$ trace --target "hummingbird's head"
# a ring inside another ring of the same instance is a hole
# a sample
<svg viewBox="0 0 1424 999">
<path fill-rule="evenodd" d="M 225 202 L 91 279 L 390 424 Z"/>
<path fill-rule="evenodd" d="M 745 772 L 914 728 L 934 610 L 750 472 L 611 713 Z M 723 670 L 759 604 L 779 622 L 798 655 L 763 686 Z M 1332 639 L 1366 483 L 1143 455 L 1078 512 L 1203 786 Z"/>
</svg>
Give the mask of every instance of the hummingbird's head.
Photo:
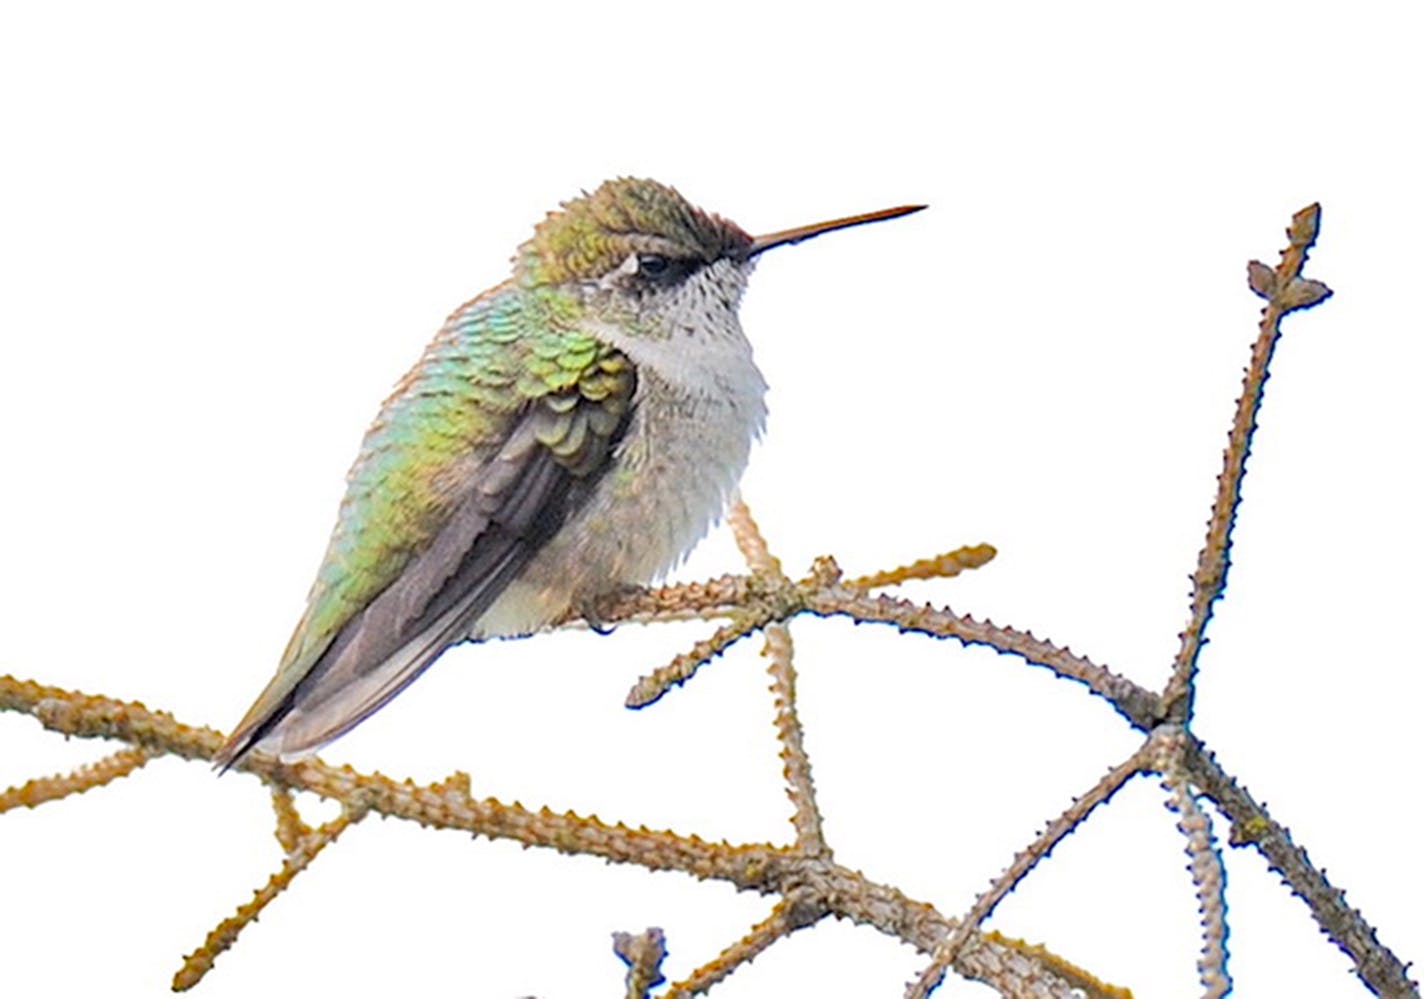
<svg viewBox="0 0 1424 999">
<path fill-rule="evenodd" d="M 719 260 L 745 264 L 754 239 L 731 222 L 697 209 L 672 188 L 647 179 L 621 178 L 603 183 L 592 193 L 567 202 L 538 225 L 532 238 L 522 245 L 515 260 L 517 282 L 526 287 L 617 282 L 634 291 L 640 282 L 651 289 L 665 287 Z"/>
<path fill-rule="evenodd" d="M 736 314 L 753 264 L 755 239 L 734 224 L 696 208 L 670 187 L 645 179 L 622 178 L 603 183 L 592 193 L 568 202 L 538 225 L 532 238 L 522 245 L 515 260 L 515 281 L 528 290 L 553 289 L 578 301 L 583 325 L 638 360 L 662 368 L 662 353 L 703 353 L 710 346 L 746 345 Z"/>
<path fill-rule="evenodd" d="M 908 214 L 924 206 L 888 209 L 753 237 L 732 222 L 694 207 L 672 188 L 648 179 L 623 178 L 604 182 L 594 192 L 568 202 L 537 225 L 533 236 L 521 246 L 515 259 L 515 283 L 528 290 L 554 289 L 577 296 L 585 318 L 632 356 L 647 350 L 722 345 L 748 351 L 736 316 L 746 282 L 761 252 L 834 230 Z"/>
</svg>

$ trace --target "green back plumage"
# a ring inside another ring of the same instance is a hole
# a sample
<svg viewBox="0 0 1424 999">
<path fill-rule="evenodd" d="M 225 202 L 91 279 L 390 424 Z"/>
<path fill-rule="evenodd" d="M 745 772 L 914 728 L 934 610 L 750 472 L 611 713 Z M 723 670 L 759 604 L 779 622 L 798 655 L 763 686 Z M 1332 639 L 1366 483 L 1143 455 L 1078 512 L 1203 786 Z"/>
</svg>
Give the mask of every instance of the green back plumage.
<svg viewBox="0 0 1424 999">
<path fill-rule="evenodd" d="M 410 561 L 432 542 L 472 484 L 477 468 L 496 453 L 519 419 L 534 418 L 538 438 L 573 475 L 587 475 L 601 464 L 611 439 L 631 402 L 634 374 L 631 364 L 613 349 L 578 331 L 579 305 L 567 294 L 554 289 L 523 289 L 511 282 L 491 290 L 456 311 L 383 405 L 350 472 L 337 523 L 302 618 L 283 657 L 282 668 L 299 672 L 318 658 L 340 629 L 398 577 Z"/>
</svg>

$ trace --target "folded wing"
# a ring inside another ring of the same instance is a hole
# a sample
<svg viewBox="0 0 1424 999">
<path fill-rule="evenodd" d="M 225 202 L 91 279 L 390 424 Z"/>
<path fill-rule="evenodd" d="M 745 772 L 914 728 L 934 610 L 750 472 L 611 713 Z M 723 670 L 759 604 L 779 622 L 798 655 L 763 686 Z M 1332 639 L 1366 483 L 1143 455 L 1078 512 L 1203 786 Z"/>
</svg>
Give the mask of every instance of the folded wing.
<svg viewBox="0 0 1424 999">
<path fill-rule="evenodd" d="M 546 334 L 537 340 L 499 336 L 509 318 L 478 299 L 454 316 L 382 410 L 351 473 L 340 520 L 306 609 L 276 675 L 215 758 L 226 768 L 254 747 L 288 757 L 303 754 L 348 731 L 408 686 L 451 644 L 461 640 L 531 558 L 586 499 L 631 417 L 634 371 L 625 357 L 580 333 Z"/>
</svg>

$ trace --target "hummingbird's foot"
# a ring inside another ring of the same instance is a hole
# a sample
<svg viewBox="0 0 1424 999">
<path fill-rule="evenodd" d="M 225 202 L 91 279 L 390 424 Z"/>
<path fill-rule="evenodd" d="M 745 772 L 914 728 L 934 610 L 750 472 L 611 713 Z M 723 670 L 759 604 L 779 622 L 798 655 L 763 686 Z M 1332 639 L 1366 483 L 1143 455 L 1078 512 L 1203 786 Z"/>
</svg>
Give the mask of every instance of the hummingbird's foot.
<svg viewBox="0 0 1424 999">
<path fill-rule="evenodd" d="M 580 600 L 576 605 L 578 614 L 592 631 L 600 635 L 611 635 L 616 629 L 617 625 L 608 623 L 608 613 L 625 597 L 638 591 L 642 588 L 632 584 L 621 584 L 596 595 Z"/>
</svg>

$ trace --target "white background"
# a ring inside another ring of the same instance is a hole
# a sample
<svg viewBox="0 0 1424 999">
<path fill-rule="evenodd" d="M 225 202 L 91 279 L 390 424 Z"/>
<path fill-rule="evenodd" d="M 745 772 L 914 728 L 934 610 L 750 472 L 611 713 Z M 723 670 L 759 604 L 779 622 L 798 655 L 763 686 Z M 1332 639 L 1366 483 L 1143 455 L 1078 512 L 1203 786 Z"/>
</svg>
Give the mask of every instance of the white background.
<svg viewBox="0 0 1424 999">
<path fill-rule="evenodd" d="M 1322 201 L 1322 241 L 1306 272 L 1336 289 L 1326 306 L 1288 319 L 1245 489 L 1230 587 L 1203 658 L 1197 730 L 1408 960 L 1424 953 L 1416 800 L 1420 527 L 1419 26 L 1395 5 L 1097 5 L 880 4 L 865 8 L 647 4 L 423 12 L 248 3 L 219 12 L 194 5 L 8 5 L 0 34 L 0 671 L 163 707 L 187 722 L 230 727 L 266 681 L 300 609 L 365 421 L 450 308 L 506 275 L 509 255 L 547 209 L 612 175 L 652 175 L 755 232 L 915 200 L 930 212 L 769 254 L 756 274 L 742 316 L 772 389 L 770 423 L 743 487 L 790 572 L 831 551 L 853 573 L 984 540 L 1002 551 L 989 569 L 913 593 L 1068 644 L 1152 687 L 1165 681 L 1258 307 L 1243 280 L 1249 257 L 1274 262 L 1292 211 Z M 768 901 L 716 885 L 368 819 L 298 879 L 201 984 L 202 997 L 327 993 L 570 997 L 622 995 L 608 933 L 660 924 L 670 935 L 669 975 L 681 977 L 766 915 Z M 835 621 L 795 625 L 807 738 L 837 859 L 954 914 L 1055 814 L 1137 744 L 1104 703 L 1015 659 Z M 620 707 L 629 683 L 711 629 L 692 624 L 460 649 L 325 758 L 424 781 L 470 770 L 477 793 L 738 842 L 790 838 L 758 645 L 749 641 L 649 712 Z M 168 759 L 100 791 L 0 818 L 0 953 L 7 995 L 161 995 L 180 960 L 280 863 L 265 793 L 254 780 Z M 1182 848 L 1156 783 L 1140 780 L 1061 848 L 992 920 L 1148 997 L 1194 995 L 1195 911 Z M 1241 995 L 1363 996 L 1346 962 L 1253 852 L 1229 855 L 1232 965 Z M 775 947 L 715 994 L 896 996 L 924 959 L 871 929 L 827 923 Z M 102 756 L 110 747 L 59 740 L 22 716 L 0 717 L 0 786 Z M 681 578 L 738 568 L 722 531 L 700 546 Z M 942 995 L 985 994 L 956 981 Z"/>
</svg>

